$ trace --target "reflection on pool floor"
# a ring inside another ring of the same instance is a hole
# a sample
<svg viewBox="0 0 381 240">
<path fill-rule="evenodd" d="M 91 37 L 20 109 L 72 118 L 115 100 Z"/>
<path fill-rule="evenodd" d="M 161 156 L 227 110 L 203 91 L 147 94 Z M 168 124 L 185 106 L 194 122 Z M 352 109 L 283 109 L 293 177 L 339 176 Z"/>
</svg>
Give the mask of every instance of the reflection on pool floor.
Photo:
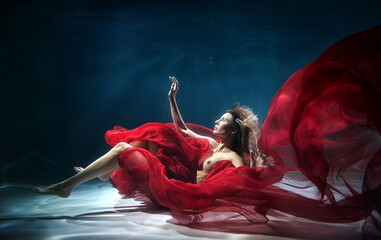
<svg viewBox="0 0 381 240">
<path fill-rule="evenodd" d="M 91 182 L 77 187 L 69 198 L 63 199 L 52 196 L 42 196 L 33 193 L 30 187 L 22 186 L 7 186 L 0 189 L 0 239 L 148 239 L 152 240 L 159 239 L 277 239 L 285 238 L 322 239 L 342 237 L 346 239 L 361 239 L 361 230 L 362 222 L 342 224 L 332 224 L 311 222 L 273 212 L 269 215 L 270 222 L 263 224 L 251 225 L 247 222 L 237 228 L 229 223 L 222 224 L 217 227 L 200 224 L 191 228 L 177 225 L 171 223 L 171 211 L 163 209 L 131 199 L 122 199 L 115 189 L 107 182 Z M 241 232 L 236 230 L 246 227 L 247 231 Z M 335 231 L 335 236 L 326 235 Z M 251 231 L 252 226 L 255 226 L 255 230 Z M 267 235 L 257 234 L 263 232 Z M 300 234 L 295 235 L 295 230 Z"/>
</svg>

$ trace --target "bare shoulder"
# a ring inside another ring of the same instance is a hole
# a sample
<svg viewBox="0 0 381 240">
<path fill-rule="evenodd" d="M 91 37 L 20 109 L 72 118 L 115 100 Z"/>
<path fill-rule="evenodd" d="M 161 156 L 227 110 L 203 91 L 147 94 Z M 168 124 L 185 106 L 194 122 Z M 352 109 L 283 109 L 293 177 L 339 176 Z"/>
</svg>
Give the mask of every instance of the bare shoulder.
<svg viewBox="0 0 381 240">
<path fill-rule="evenodd" d="M 229 156 L 229 160 L 232 161 L 233 165 L 237 167 L 242 166 L 244 166 L 243 160 L 242 159 L 236 152 L 232 151 L 227 155 Z"/>
</svg>

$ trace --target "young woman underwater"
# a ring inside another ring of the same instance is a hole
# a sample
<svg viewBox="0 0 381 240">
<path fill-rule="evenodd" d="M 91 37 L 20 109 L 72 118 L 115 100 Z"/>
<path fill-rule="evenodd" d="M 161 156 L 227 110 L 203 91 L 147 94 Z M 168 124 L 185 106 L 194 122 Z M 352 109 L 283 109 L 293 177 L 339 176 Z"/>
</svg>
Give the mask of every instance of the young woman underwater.
<svg viewBox="0 0 381 240">
<path fill-rule="evenodd" d="M 173 124 L 148 123 L 132 130 L 116 127 L 105 134 L 106 142 L 114 148 L 84 169 L 76 168 L 78 174 L 59 183 L 44 187 L 34 188 L 37 193 L 68 197 L 73 189 L 80 184 L 96 177 L 105 180 L 111 176 L 111 182 L 124 195 L 133 196 L 136 191 L 144 193 L 155 203 L 181 213 L 196 214 L 210 211 L 239 213 L 251 222 L 266 221 L 266 212 L 271 209 L 297 216 L 324 222 L 350 222 L 367 218 L 375 208 L 380 187 L 381 149 L 381 114 L 379 110 L 381 99 L 381 72 L 379 67 L 381 60 L 381 26 L 348 37 L 331 46 L 317 59 L 298 71 L 288 79 L 273 98 L 265 121 L 259 130 L 257 117 L 246 107 L 237 106 L 227 111 L 216 121 L 214 131 L 192 124 L 184 124 L 175 101 L 178 84 L 174 77 L 170 77 L 172 84 L 169 94 Z M 273 185 L 287 178 L 303 182 L 305 187 L 314 186 L 319 197 L 309 198 Z"/>
<path fill-rule="evenodd" d="M 211 137 L 199 135 L 187 127 L 184 122 L 179 111 L 175 98 L 178 88 L 178 80 L 174 77 L 168 77 L 172 82 L 171 88 L 168 95 L 170 100 L 171 112 L 175 128 L 177 132 L 185 136 L 200 139 L 202 143 L 196 143 L 203 145 L 203 154 L 199 155 L 201 159 L 194 159 L 202 165 L 197 167 L 196 183 L 201 183 L 207 176 L 217 162 L 225 160 L 230 161 L 236 167 L 246 165 L 265 166 L 265 160 L 260 154 L 257 145 L 257 141 L 259 136 L 258 119 L 249 108 L 235 104 L 234 108 L 226 111 L 215 123 L 213 134 L 219 137 L 222 141 L 218 142 Z M 128 138 L 128 141 L 120 141 L 106 154 L 93 162 L 85 168 L 79 167 L 74 167 L 77 174 L 59 183 L 51 185 L 47 187 L 36 187 L 35 192 L 41 194 L 56 195 L 64 198 L 68 197 L 75 187 L 85 182 L 97 177 L 104 181 L 109 179 L 112 174 L 120 167 L 119 156 L 126 150 L 130 148 L 140 148 L 146 150 L 154 156 L 163 148 L 163 144 L 149 136 L 141 138 L 132 139 Z M 142 135 L 150 134 L 163 135 L 158 138 L 164 138 L 167 152 L 172 150 L 167 148 L 172 145 L 176 145 L 181 137 L 178 133 L 176 137 L 170 137 L 166 138 L 165 135 L 175 134 L 173 129 L 167 125 L 151 123 L 141 126 L 138 131 L 146 130 L 150 132 Z M 147 166 L 147 161 L 143 155 L 137 152 L 130 155 L 123 164 L 126 168 L 127 172 L 133 172 L 137 166 Z M 115 135 L 125 135 L 125 130 L 112 130 L 106 133 L 106 138 L 115 138 Z M 142 177 L 149 179 L 149 172 L 146 170 L 146 175 Z M 157 133 L 150 133 L 153 131 L 152 125 Z M 178 161 L 183 161 L 186 159 L 181 159 Z M 140 175 L 145 174 L 140 171 Z M 208 145 L 207 149 L 204 147 Z"/>
</svg>

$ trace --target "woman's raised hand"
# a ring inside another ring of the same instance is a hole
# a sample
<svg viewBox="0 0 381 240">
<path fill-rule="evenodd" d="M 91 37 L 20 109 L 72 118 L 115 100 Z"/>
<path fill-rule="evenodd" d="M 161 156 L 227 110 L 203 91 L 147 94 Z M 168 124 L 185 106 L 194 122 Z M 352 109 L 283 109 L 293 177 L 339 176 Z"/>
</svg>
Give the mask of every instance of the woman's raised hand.
<svg viewBox="0 0 381 240">
<path fill-rule="evenodd" d="M 170 98 L 174 98 L 177 92 L 178 88 L 178 82 L 176 78 L 174 77 L 169 76 L 169 78 L 172 82 L 171 88 L 168 94 L 168 95 Z"/>
</svg>

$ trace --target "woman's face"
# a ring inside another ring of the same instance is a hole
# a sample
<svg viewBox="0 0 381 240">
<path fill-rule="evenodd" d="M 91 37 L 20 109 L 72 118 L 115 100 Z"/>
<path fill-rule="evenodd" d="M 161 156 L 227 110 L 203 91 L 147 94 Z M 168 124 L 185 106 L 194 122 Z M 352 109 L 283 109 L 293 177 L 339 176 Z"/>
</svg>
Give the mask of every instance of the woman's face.
<svg viewBox="0 0 381 240">
<path fill-rule="evenodd" d="M 215 121 L 215 125 L 213 133 L 218 136 L 225 136 L 229 134 L 230 133 L 229 131 L 231 128 L 231 124 L 233 124 L 233 117 L 231 113 L 226 113 L 222 115 L 221 118 Z"/>
</svg>

